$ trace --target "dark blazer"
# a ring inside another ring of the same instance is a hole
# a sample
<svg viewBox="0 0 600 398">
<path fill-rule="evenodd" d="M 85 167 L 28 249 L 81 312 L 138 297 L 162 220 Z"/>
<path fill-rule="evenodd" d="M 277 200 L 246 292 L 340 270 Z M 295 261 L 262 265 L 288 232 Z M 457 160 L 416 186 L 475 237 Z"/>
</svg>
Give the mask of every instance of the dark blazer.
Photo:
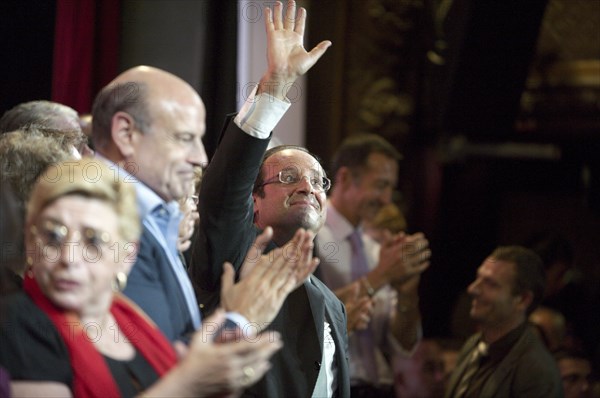
<svg viewBox="0 0 600 398">
<path fill-rule="evenodd" d="M 223 261 L 230 261 L 238 272 L 243 263 L 244 257 L 258 232 L 253 223 L 253 207 L 252 190 L 269 140 L 256 139 L 241 131 L 229 117 L 227 121 L 216 152 L 203 178 L 200 195 L 200 213 L 201 227 L 193 248 L 190 272 L 195 285 L 199 290 L 199 301 L 209 308 L 217 304 Z M 287 298 L 278 314 L 268 329 L 281 332 L 284 346 L 271 360 L 273 366 L 259 382 L 244 392 L 243 396 L 260 397 L 310 397 L 314 389 L 321 364 L 323 344 L 323 329 L 325 320 L 331 325 L 331 334 L 336 346 L 335 360 L 337 367 L 337 396 L 346 397 L 350 396 L 349 374 L 347 352 L 346 315 L 343 305 L 331 291 L 316 278 L 312 277 Z"/>
<path fill-rule="evenodd" d="M 170 265 L 169 260 L 161 245 L 147 228 L 143 226 L 137 259 L 128 277 L 128 283 L 123 293 L 133 300 L 157 325 L 170 341 L 181 340 L 186 341 L 188 336 L 194 331 L 192 320 L 182 291 L 176 276 Z"/>
<path fill-rule="evenodd" d="M 531 328 L 527 328 L 506 356 L 485 383 L 481 392 L 481 398 L 503 398 L 508 397 L 521 398 L 559 398 L 564 396 L 560 375 L 555 361 L 536 335 L 532 332 Z M 468 357 L 480 339 L 481 334 L 475 334 L 465 343 L 458 358 L 456 367 L 449 380 L 445 396 L 447 398 L 452 397 L 468 362 Z"/>
</svg>

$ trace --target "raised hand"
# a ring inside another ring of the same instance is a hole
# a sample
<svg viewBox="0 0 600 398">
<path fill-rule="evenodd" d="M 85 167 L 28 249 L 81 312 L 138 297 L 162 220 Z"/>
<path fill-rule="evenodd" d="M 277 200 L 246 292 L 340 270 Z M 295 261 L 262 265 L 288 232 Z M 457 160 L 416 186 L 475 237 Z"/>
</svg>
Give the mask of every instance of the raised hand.
<svg viewBox="0 0 600 398">
<path fill-rule="evenodd" d="M 258 93 L 265 92 L 283 100 L 289 89 L 298 77 L 304 74 L 312 67 L 331 45 L 330 41 L 322 41 L 309 52 L 305 50 L 303 43 L 307 11 L 302 7 L 296 12 L 296 1 L 289 1 L 284 11 L 283 4 L 277 0 L 272 11 L 269 7 L 265 7 L 264 16 L 267 39 L 267 52 L 268 68 L 259 85 Z"/>
<path fill-rule="evenodd" d="M 242 279 L 234 285 L 234 270 L 231 264 L 225 263 L 222 279 L 221 304 L 226 310 L 238 312 L 260 329 L 265 328 L 277 314 L 287 295 L 301 284 L 317 267 L 319 260 L 312 257 L 312 253 L 314 234 L 310 231 L 299 229 L 294 236 L 287 244 L 263 256 L 262 253 L 272 234 L 272 230 L 268 228 L 255 241 L 247 256 L 241 271 Z"/>
</svg>

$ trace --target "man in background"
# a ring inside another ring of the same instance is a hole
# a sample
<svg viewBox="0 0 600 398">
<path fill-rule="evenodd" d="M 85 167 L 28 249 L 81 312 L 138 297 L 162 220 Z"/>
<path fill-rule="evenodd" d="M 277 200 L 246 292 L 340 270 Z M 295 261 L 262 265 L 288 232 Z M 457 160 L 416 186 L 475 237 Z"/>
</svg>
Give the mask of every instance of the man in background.
<svg viewBox="0 0 600 398">
<path fill-rule="evenodd" d="M 446 397 L 525 397 L 538 398 L 563 397 L 563 392 L 559 372 L 549 352 L 527 322 L 527 317 L 536 307 L 543 297 L 545 279 L 541 259 L 532 251 L 519 246 L 497 247 L 478 269 L 475 281 L 469 285 L 468 292 L 472 299 L 470 315 L 479 325 L 481 332 L 474 335 L 466 342 L 459 356 L 456 367 L 447 386 Z"/>
<path fill-rule="evenodd" d="M 352 397 L 388 397 L 393 395 L 393 385 L 392 358 L 400 355 L 409 356 L 421 336 L 420 314 L 418 304 L 418 290 L 419 276 L 427 267 L 430 254 L 428 243 L 423 234 L 406 235 L 387 232 L 381 245 L 363 234 L 361 224 L 366 220 L 372 220 L 381 208 L 391 203 L 393 190 L 396 185 L 398 176 L 398 161 L 401 157 L 397 150 L 382 137 L 372 134 L 363 134 L 350 137 L 343 142 L 334 156 L 332 171 L 334 182 L 328 203 L 326 223 L 317 236 L 317 249 L 322 261 L 318 271 L 322 280 L 347 304 L 364 297 L 370 297 L 373 303 L 372 313 L 367 317 L 368 325 L 362 330 L 355 330 L 349 339 Z"/>
</svg>

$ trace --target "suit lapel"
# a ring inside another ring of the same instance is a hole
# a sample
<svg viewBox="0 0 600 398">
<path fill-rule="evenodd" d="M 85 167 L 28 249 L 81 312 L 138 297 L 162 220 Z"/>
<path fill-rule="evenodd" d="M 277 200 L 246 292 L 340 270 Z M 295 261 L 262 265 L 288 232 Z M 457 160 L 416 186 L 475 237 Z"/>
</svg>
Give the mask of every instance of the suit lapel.
<svg viewBox="0 0 600 398">
<path fill-rule="evenodd" d="M 492 396 L 496 394 L 504 380 L 521 356 L 528 345 L 529 338 L 532 337 L 529 330 L 525 330 L 522 336 L 518 339 L 516 344 L 512 348 L 504 359 L 500 363 L 485 383 L 481 392 L 482 396 Z"/>
<path fill-rule="evenodd" d="M 325 299 L 322 293 L 312 283 L 307 280 L 304 283 L 313 316 L 314 323 L 319 343 L 320 350 L 322 356 L 323 338 L 324 329 L 325 313 L 325 305 L 324 301 Z"/>
<path fill-rule="evenodd" d="M 458 364 L 451 376 L 447 386 L 445 397 L 452 397 L 457 386 L 468 364 L 468 360 L 469 354 L 472 350 L 479 339 L 479 333 L 466 342 L 464 347 L 461 353 L 461 358 L 459 358 Z"/>
<path fill-rule="evenodd" d="M 330 324 L 331 330 L 331 334 L 335 344 L 335 359 L 337 366 L 337 391 L 336 395 L 345 397 L 350 395 L 348 360 L 348 352 L 346 332 L 347 323 L 342 309 L 342 305 L 329 289 L 318 279 L 311 277 L 310 282 L 306 281 L 308 295 L 311 301 L 315 322 L 319 326 L 319 339 L 321 343 L 321 349 L 323 346 L 323 322 L 326 321 Z M 316 312 L 322 315 L 317 318 Z"/>
<path fill-rule="evenodd" d="M 308 282 L 304 282 L 300 287 L 292 292 L 284 304 L 285 309 L 281 312 L 282 318 L 276 320 L 284 339 L 284 346 L 283 350 L 292 353 L 288 360 L 297 361 L 298 372 L 294 377 L 306 379 L 304 384 L 306 391 L 294 391 L 290 390 L 288 395 L 295 396 L 311 395 L 316 383 L 322 358 L 322 353 L 320 341 L 322 341 L 323 321 L 315 321 L 319 317 L 314 313 L 318 307 L 317 303 L 318 298 Z M 319 337 L 319 329 L 321 334 Z"/>
<path fill-rule="evenodd" d="M 170 261 L 159 242 L 149 229 L 144 226 L 143 231 L 143 237 L 150 246 L 152 254 L 156 260 L 156 264 L 161 265 L 157 268 L 161 274 L 155 277 L 162 279 L 165 286 L 169 288 L 168 294 L 167 298 L 176 300 L 176 305 L 170 305 L 169 311 L 173 313 L 177 311 L 181 314 L 181 318 L 186 323 L 191 322 L 191 318 L 183 292 L 174 271 L 171 266 Z"/>
</svg>

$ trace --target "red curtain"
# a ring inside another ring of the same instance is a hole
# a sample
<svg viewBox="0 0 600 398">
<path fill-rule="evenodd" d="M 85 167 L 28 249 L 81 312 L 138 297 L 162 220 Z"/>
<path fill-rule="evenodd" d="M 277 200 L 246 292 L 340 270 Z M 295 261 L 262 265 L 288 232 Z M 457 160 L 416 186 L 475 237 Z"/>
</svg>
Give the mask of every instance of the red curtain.
<svg viewBox="0 0 600 398">
<path fill-rule="evenodd" d="M 90 112 L 93 99 L 99 89 L 115 77 L 118 70 L 118 56 L 120 21 L 120 0 L 57 0 L 56 22 L 53 60 L 52 89 L 52 100 L 72 107 L 82 114 Z"/>
</svg>

